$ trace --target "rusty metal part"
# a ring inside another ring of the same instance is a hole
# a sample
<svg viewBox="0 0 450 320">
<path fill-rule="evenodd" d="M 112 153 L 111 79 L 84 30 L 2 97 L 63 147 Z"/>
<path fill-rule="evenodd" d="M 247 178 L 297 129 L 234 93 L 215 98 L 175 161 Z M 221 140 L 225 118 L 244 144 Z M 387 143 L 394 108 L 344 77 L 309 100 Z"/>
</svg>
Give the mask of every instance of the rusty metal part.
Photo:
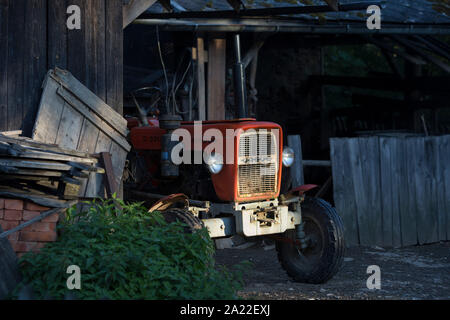
<svg viewBox="0 0 450 320">
<path fill-rule="evenodd" d="M 178 203 L 183 203 L 185 207 L 189 207 L 189 200 L 187 196 L 183 194 L 174 194 L 163 198 L 156 202 L 149 210 L 149 212 L 158 211 L 162 211 L 166 210 L 174 205 Z"/>
</svg>

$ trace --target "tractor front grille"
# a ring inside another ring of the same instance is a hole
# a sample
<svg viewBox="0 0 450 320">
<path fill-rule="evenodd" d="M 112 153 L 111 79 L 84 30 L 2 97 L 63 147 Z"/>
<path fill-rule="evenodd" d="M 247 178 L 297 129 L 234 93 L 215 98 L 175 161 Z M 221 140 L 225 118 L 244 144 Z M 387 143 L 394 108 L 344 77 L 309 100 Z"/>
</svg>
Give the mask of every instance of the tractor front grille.
<svg viewBox="0 0 450 320">
<path fill-rule="evenodd" d="M 238 196 L 242 198 L 260 196 L 270 196 L 277 192 L 278 185 L 279 153 L 279 139 L 278 134 L 266 129 L 261 129 L 257 130 L 249 130 L 243 133 L 240 137 L 239 145 L 238 168 Z"/>
</svg>

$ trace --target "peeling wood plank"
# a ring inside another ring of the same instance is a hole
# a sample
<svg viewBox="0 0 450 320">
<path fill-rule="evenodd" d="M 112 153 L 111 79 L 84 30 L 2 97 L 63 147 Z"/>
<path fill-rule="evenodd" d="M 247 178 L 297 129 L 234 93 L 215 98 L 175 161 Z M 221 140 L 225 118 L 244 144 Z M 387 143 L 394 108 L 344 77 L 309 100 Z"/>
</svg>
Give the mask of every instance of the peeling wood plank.
<svg viewBox="0 0 450 320">
<path fill-rule="evenodd" d="M 57 69 L 53 72 L 56 78 L 61 80 L 61 85 L 69 91 L 76 97 L 82 101 L 87 107 L 98 115 L 102 120 L 106 122 L 124 136 L 127 136 L 128 131 L 127 122 L 122 116 L 115 111 L 79 81 L 75 78 L 67 71 Z"/>
<path fill-rule="evenodd" d="M 118 134 L 116 130 L 108 122 L 103 120 L 94 113 L 90 112 L 86 105 L 80 101 L 63 88 L 58 88 L 57 93 L 72 107 L 76 110 L 84 117 L 106 134 L 123 148 L 127 152 L 131 150 L 131 146 L 128 142 L 122 135 Z M 75 115 L 74 117 L 79 117 L 79 115 Z M 79 133 L 76 137 L 79 138 Z M 60 128 L 62 125 L 60 123 Z"/>
</svg>

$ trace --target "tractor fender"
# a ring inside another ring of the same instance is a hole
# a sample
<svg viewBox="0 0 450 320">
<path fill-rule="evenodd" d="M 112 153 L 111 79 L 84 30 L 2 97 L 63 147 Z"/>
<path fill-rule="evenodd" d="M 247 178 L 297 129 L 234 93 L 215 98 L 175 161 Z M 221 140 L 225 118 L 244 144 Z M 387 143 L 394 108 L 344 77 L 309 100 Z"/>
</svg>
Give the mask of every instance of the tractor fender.
<svg viewBox="0 0 450 320">
<path fill-rule="evenodd" d="M 299 186 L 293 189 L 288 192 L 288 195 L 303 195 L 307 192 L 320 186 L 312 184 L 308 184 L 306 185 Z"/>
</svg>

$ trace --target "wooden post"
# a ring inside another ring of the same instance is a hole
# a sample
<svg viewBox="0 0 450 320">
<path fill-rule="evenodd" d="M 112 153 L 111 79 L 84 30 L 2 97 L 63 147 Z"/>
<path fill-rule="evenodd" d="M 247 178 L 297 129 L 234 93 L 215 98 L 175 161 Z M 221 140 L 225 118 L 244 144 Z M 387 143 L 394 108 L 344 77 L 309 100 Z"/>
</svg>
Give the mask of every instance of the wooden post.
<svg viewBox="0 0 450 320">
<path fill-rule="evenodd" d="M 212 38 L 209 42 L 209 47 L 208 54 L 209 52 L 208 65 L 208 109 L 207 116 L 208 120 L 221 120 L 225 119 L 225 88 L 226 66 L 226 38 Z"/>
<path fill-rule="evenodd" d="M 197 59 L 197 70 L 198 92 L 198 110 L 199 108 L 198 120 L 202 121 L 206 120 L 206 99 L 205 92 L 206 94 L 205 83 L 205 62 L 204 39 L 200 35 L 197 39 L 196 57 Z"/>
</svg>

